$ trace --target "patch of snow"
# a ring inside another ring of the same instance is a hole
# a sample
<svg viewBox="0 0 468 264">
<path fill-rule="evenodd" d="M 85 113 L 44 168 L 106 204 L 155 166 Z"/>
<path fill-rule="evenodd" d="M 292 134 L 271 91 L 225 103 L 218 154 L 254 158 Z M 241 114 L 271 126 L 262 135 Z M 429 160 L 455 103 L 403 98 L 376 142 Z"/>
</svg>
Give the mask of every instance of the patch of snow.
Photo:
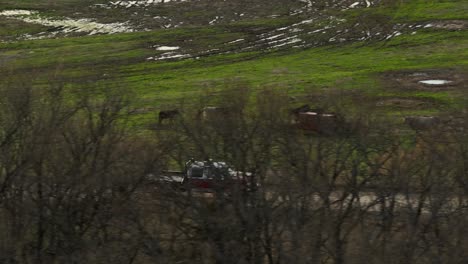
<svg viewBox="0 0 468 264">
<path fill-rule="evenodd" d="M 188 58 L 192 56 L 189 54 L 181 54 L 173 52 L 167 52 L 162 54 L 158 57 L 150 57 L 146 59 L 149 60 L 153 60 L 157 61 L 162 60 L 175 59 L 179 59 Z"/>
<path fill-rule="evenodd" d="M 292 27 L 293 27 L 304 24 L 308 24 L 313 23 L 314 19 L 307 19 L 309 20 L 304 20 L 300 22 L 293 24 Z"/>
<path fill-rule="evenodd" d="M 295 28 L 288 30 L 293 33 L 301 32 L 304 30 L 299 28 L 298 28 Z"/>
<path fill-rule="evenodd" d="M 286 26 L 288 27 L 284 27 L 276 29 L 276 31 L 282 31 L 286 30 L 290 28 L 290 26 Z"/>
<path fill-rule="evenodd" d="M 173 2 L 184 2 L 188 0 L 137 0 L 135 1 L 120 1 L 110 2 L 108 6 L 119 7 L 131 8 L 132 7 L 146 7 L 155 4 L 163 4 Z M 102 5 L 99 6 L 103 7 Z"/>
<path fill-rule="evenodd" d="M 211 49 L 201 52 L 203 54 L 208 54 L 219 51 L 221 49 L 216 48 L 215 49 Z"/>
<path fill-rule="evenodd" d="M 245 40 L 243 39 L 236 39 L 238 40 L 231 41 L 226 44 L 232 44 L 237 43 Z"/>
<path fill-rule="evenodd" d="M 418 82 L 424 84 L 429 85 L 443 85 L 452 83 L 452 81 L 446 80 L 423 80 Z"/>
<path fill-rule="evenodd" d="M 172 51 L 180 49 L 180 47 L 176 46 L 160 46 L 156 48 L 156 50 L 161 51 Z"/>
<path fill-rule="evenodd" d="M 319 29 L 309 32 L 308 33 L 308 34 L 312 34 L 324 31 L 333 27 L 329 26 L 326 26 L 326 27 Z"/>
<path fill-rule="evenodd" d="M 395 37 L 402 35 L 402 33 L 398 31 L 396 31 L 390 34 L 386 37 L 384 38 L 387 40 L 388 40 Z"/>
<path fill-rule="evenodd" d="M 360 3 L 361 2 L 356 2 L 352 4 L 348 7 L 350 8 L 353 8 L 359 5 Z"/>
<path fill-rule="evenodd" d="M 287 42 L 272 46 L 271 48 L 276 48 L 281 47 L 283 46 L 292 44 L 297 43 L 302 41 L 302 39 L 298 38 L 293 38 L 293 39 Z"/>
<path fill-rule="evenodd" d="M 264 39 L 266 40 L 270 40 L 278 38 L 284 35 L 284 33 L 276 35 L 266 38 Z"/>
<path fill-rule="evenodd" d="M 292 44 L 303 41 L 301 40 L 303 39 L 298 38 L 297 34 L 292 36 L 279 39 L 274 38 L 276 39 L 275 40 L 267 42 L 267 43 L 270 47 L 268 48 L 275 48 L 280 47 L 291 44 Z M 263 39 L 259 41 L 264 41 L 268 39 Z"/>
<path fill-rule="evenodd" d="M 294 16 L 305 12 L 302 10 L 297 10 L 295 11 L 290 13 L 289 15 Z"/>
<path fill-rule="evenodd" d="M 218 19 L 219 21 L 219 18 L 221 17 L 217 16 L 216 17 L 208 23 L 211 25 L 213 25 Z"/>
<path fill-rule="evenodd" d="M 45 26 L 61 28 L 61 31 L 65 33 L 74 32 L 85 32 L 90 34 L 88 35 L 99 34 L 108 34 L 128 32 L 132 32 L 135 31 L 125 23 L 112 23 L 106 24 L 95 22 L 89 19 L 84 18 L 82 19 L 73 19 L 69 18 L 55 19 L 45 17 L 40 15 L 37 11 L 21 10 L 8 10 L 0 13 L 0 15 L 11 17 L 22 21 L 28 23 L 44 25 Z"/>
<path fill-rule="evenodd" d="M 5 16 L 29 16 L 37 13 L 36 11 L 24 10 L 7 10 L 0 12 L 0 15 Z"/>
</svg>

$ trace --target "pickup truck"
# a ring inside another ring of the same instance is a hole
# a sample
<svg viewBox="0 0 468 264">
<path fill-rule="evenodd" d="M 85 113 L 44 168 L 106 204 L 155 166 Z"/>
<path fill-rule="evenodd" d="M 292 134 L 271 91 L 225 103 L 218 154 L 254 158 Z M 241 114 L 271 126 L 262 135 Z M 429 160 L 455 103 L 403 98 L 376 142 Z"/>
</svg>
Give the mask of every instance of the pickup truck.
<svg viewBox="0 0 468 264">
<path fill-rule="evenodd" d="M 166 171 L 159 177 L 159 181 L 170 185 L 174 187 L 178 186 L 182 191 L 189 190 L 208 192 L 212 192 L 220 190 L 225 191 L 231 191 L 237 188 L 244 191 L 255 191 L 258 186 L 255 182 L 252 173 L 248 172 L 242 172 L 233 170 L 228 164 L 224 162 L 208 160 L 209 161 L 201 161 L 189 160 L 185 165 L 184 171 Z"/>
</svg>

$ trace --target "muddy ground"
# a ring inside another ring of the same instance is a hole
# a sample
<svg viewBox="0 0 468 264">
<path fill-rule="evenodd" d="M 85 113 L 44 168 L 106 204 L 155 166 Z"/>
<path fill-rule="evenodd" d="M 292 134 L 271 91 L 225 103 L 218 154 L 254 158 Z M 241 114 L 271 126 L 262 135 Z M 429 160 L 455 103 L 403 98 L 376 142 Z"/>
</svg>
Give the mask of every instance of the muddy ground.
<svg viewBox="0 0 468 264">
<path fill-rule="evenodd" d="M 383 73 L 381 79 L 387 88 L 392 89 L 409 91 L 414 90 L 435 91 L 433 92 L 452 90 L 463 90 L 468 87 L 468 73 L 462 69 L 425 69 L 423 70 L 399 71 Z M 426 81 L 439 81 L 435 84 L 427 84 Z M 442 84 L 438 83 L 444 81 L 446 82 Z"/>
<path fill-rule="evenodd" d="M 381 107 L 389 107 L 396 108 L 404 110 L 405 109 L 425 109 L 434 107 L 437 104 L 433 100 L 420 98 L 401 98 L 395 97 L 397 98 L 381 98 L 377 100 L 376 105 L 376 106 Z"/>
</svg>

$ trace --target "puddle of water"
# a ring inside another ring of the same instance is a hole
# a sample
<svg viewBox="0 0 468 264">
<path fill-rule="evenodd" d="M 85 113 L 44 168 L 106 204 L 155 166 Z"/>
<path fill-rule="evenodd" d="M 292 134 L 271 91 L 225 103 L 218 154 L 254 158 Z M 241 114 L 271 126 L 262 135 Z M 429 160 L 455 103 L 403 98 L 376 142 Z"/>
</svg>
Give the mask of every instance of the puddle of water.
<svg viewBox="0 0 468 264">
<path fill-rule="evenodd" d="M 64 33 L 77 32 L 85 32 L 90 35 L 97 34 L 108 34 L 130 32 L 135 31 L 125 23 L 116 23 L 104 24 L 92 21 L 92 20 L 84 18 L 82 19 L 73 19 L 69 18 L 55 19 L 45 17 L 41 15 L 37 11 L 21 10 L 8 10 L 6 11 L 0 12 L 0 15 L 5 16 L 19 20 L 27 23 L 38 24 L 51 27 L 55 27 L 60 28 L 60 31 Z"/>
<path fill-rule="evenodd" d="M 452 83 L 452 81 L 446 80 L 423 80 L 418 82 L 424 84 L 429 85 L 444 85 Z"/>
</svg>

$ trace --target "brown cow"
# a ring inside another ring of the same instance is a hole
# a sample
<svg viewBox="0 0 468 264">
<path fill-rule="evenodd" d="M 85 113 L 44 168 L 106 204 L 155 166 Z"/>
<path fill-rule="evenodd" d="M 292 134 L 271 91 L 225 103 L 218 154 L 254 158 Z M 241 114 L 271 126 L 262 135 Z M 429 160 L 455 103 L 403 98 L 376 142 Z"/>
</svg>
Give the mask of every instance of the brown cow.
<svg viewBox="0 0 468 264">
<path fill-rule="evenodd" d="M 328 113 L 308 112 L 304 112 L 298 114 L 297 124 L 298 128 L 305 130 L 318 132 L 323 133 L 327 133 L 332 132 L 336 130 L 338 125 L 338 119 L 336 115 L 332 113 L 326 114 Z"/>
</svg>

